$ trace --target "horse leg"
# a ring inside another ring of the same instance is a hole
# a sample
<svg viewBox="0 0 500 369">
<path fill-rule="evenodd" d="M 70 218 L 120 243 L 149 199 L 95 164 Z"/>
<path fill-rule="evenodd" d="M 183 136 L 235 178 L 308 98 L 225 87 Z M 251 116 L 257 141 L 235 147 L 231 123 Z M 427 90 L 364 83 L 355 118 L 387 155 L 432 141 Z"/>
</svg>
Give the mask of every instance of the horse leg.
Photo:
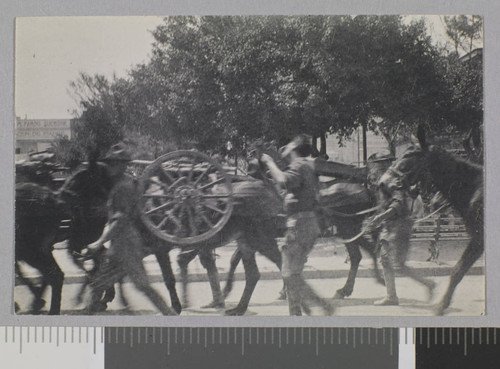
<svg viewBox="0 0 500 369">
<path fill-rule="evenodd" d="M 484 245 L 481 236 L 472 239 L 463 253 L 460 259 L 453 269 L 450 279 L 449 285 L 445 294 L 437 306 L 435 310 L 436 315 L 443 315 L 446 308 L 450 305 L 451 299 L 455 289 L 466 273 L 482 254 L 484 249 Z"/>
<path fill-rule="evenodd" d="M 64 274 L 58 265 L 56 261 L 51 253 L 47 254 L 43 254 L 39 255 L 38 259 L 30 264 L 39 270 L 45 280 L 47 284 L 51 286 L 51 305 L 49 311 L 49 315 L 56 315 L 60 314 L 61 304 L 61 298 L 63 282 L 64 278 Z"/>
<path fill-rule="evenodd" d="M 215 262 L 215 259 L 212 253 L 212 249 L 204 248 L 200 250 L 199 257 L 202 265 L 207 271 L 209 281 L 213 297 L 213 301 L 209 304 L 202 308 L 224 308 L 225 305 L 223 296 L 220 288 L 220 284 L 219 277 Z"/>
<path fill-rule="evenodd" d="M 16 260 L 15 265 L 15 269 L 16 273 L 21 280 L 30 290 L 34 297 L 34 299 L 31 305 L 31 309 L 30 309 L 33 313 L 37 313 L 44 307 L 46 303 L 42 297 L 47 285 L 46 279 L 42 275 L 42 283 L 41 287 L 37 287 L 36 285 L 31 282 L 31 280 L 27 279 L 21 271 L 18 263 Z"/>
<path fill-rule="evenodd" d="M 118 283 L 120 301 L 125 310 L 129 311 L 130 309 L 130 305 L 123 288 L 124 284 L 124 278 L 122 278 Z"/>
<path fill-rule="evenodd" d="M 187 307 L 190 305 L 189 299 L 188 286 L 188 265 L 198 254 L 198 249 L 194 249 L 187 252 L 183 252 L 179 254 L 177 258 L 177 262 L 180 268 L 180 272 L 182 289 L 182 306 Z"/>
<path fill-rule="evenodd" d="M 168 306 L 164 300 L 160 295 L 149 283 L 147 275 L 141 260 L 129 260 L 127 267 L 128 272 L 131 279 L 136 288 L 149 298 L 149 299 L 155 306 L 163 315 L 177 315 L 175 311 Z"/>
<path fill-rule="evenodd" d="M 281 272 L 282 257 L 279 250 L 277 242 L 274 238 L 270 238 L 264 242 L 264 247 L 259 249 L 260 253 L 266 257 L 276 265 Z M 278 296 L 278 300 L 286 300 L 286 286 L 283 281 L 283 286 Z"/>
<path fill-rule="evenodd" d="M 156 257 L 161 269 L 164 281 L 169 292 L 172 305 L 173 309 L 179 314 L 181 313 L 182 309 L 181 303 L 177 294 L 176 287 L 176 282 L 174 274 L 171 266 L 171 262 L 169 252 L 171 250 L 165 249 L 167 250 L 160 250 L 155 252 Z"/>
<path fill-rule="evenodd" d="M 230 268 L 228 274 L 227 280 L 225 286 L 223 290 L 223 295 L 224 299 L 227 297 L 232 290 L 233 286 L 235 270 L 242 258 L 241 251 L 237 248 L 233 254 L 230 261 Z"/>
<path fill-rule="evenodd" d="M 255 258 L 255 253 L 249 250 L 242 253 L 242 257 L 243 263 L 245 270 L 245 277 L 246 281 L 244 290 L 239 302 L 237 306 L 231 309 L 225 311 L 225 315 L 238 316 L 243 315 L 247 311 L 250 300 L 254 290 L 257 283 L 260 278 L 260 273 L 257 266 Z"/>
<path fill-rule="evenodd" d="M 357 242 L 364 250 L 368 252 L 372 260 L 373 264 L 374 276 L 376 280 L 379 284 L 385 285 L 385 281 L 380 271 L 377 261 L 377 243 L 369 241 L 369 240 L 363 237 L 359 239 L 358 238 Z"/>
<path fill-rule="evenodd" d="M 350 268 L 347 279 L 345 285 L 341 289 L 337 290 L 333 298 L 336 299 L 342 299 L 351 295 L 353 291 L 355 280 L 359 266 L 362 256 L 359 247 L 358 243 L 345 244 L 350 260 Z"/>
</svg>

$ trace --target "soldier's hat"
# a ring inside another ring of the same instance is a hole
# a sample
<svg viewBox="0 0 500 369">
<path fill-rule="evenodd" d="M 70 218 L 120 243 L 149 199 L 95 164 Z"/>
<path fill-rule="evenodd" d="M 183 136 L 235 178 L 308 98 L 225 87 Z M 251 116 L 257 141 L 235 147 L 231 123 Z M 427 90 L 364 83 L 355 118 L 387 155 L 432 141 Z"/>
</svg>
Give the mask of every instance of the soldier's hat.
<svg viewBox="0 0 500 369">
<path fill-rule="evenodd" d="M 304 146 L 308 146 L 311 147 L 312 145 L 312 137 L 306 134 L 300 134 L 294 138 L 291 142 L 282 148 L 280 150 L 282 157 L 286 157 L 287 156 L 293 151 L 299 148 Z"/>
<path fill-rule="evenodd" d="M 123 143 L 119 143 L 114 145 L 113 145 L 105 156 L 100 160 L 103 161 L 108 161 L 106 162 L 115 161 L 123 161 L 128 162 L 132 160 L 131 154 Z"/>
</svg>

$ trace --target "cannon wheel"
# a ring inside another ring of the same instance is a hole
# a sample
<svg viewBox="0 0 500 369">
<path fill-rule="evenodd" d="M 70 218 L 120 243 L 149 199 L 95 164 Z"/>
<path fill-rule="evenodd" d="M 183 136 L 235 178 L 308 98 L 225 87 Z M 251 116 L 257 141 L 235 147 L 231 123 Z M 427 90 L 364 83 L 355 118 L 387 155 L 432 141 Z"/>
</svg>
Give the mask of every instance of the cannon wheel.
<svg viewBox="0 0 500 369">
<path fill-rule="evenodd" d="M 177 245 L 190 245 L 205 241 L 217 234 L 225 225 L 231 216 L 233 206 L 232 187 L 230 179 L 220 164 L 206 155 L 196 151 L 180 150 L 161 156 L 146 168 L 139 181 L 139 191 L 141 195 L 139 207 L 142 221 L 153 234 L 164 240 Z"/>
</svg>

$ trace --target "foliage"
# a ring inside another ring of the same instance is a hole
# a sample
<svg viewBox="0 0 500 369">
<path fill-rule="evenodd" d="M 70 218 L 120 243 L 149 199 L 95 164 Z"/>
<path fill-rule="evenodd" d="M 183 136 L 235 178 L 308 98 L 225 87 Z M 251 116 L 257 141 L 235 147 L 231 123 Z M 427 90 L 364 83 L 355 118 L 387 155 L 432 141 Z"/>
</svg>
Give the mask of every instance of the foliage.
<svg viewBox="0 0 500 369">
<path fill-rule="evenodd" d="M 154 40 L 151 60 L 132 69 L 127 78 L 108 81 L 102 77 L 82 75 L 72 86 L 82 104 L 82 132 L 75 136 L 80 148 L 90 146 L 87 151 L 100 150 L 116 140 L 127 139 L 134 142 L 141 155 L 152 156 L 173 148 L 197 148 L 208 153 L 238 154 L 253 140 L 260 137 L 276 141 L 279 147 L 301 131 L 321 138 L 325 133 L 336 134 L 341 141 L 362 124 L 385 137 L 394 146 L 398 135 L 410 133 L 418 124 L 424 123 L 436 130 L 445 130 L 452 125 L 463 131 L 482 118 L 482 102 L 479 82 L 482 77 L 480 70 L 463 77 L 466 66 L 439 50 L 432 44 L 423 21 L 405 24 L 399 16 L 301 16 L 182 17 L 167 17 L 153 32 Z M 463 22 L 457 28 L 457 38 L 472 35 Z M 61 142 L 61 148 L 68 144 Z"/>
</svg>

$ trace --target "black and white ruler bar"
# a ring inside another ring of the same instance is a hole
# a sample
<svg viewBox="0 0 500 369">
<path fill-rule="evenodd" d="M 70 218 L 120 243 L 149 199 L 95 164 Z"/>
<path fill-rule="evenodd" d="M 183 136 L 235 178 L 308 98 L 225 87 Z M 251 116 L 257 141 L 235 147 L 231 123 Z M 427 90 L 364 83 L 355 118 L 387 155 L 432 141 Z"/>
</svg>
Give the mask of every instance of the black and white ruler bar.
<svg viewBox="0 0 500 369">
<path fill-rule="evenodd" d="M 347 328 L 301 327 L 276 328 L 264 327 L 171 327 L 167 328 L 151 327 L 109 327 L 105 328 L 87 327 L 0 327 L 0 357 L 9 367 L 30 368 L 34 365 L 39 369 L 51 368 L 122 369 L 146 367 L 150 369 L 176 369 L 205 367 L 221 369 L 230 368 L 337 368 L 405 369 L 422 368 L 497 368 L 500 357 L 500 347 L 497 343 L 498 328 Z"/>
</svg>

